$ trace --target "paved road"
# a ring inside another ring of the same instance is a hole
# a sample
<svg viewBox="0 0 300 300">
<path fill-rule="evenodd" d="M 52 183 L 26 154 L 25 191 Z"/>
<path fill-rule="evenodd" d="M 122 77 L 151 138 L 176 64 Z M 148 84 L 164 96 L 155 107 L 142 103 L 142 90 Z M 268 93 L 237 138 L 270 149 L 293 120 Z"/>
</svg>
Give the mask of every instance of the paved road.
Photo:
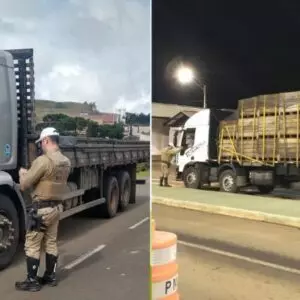
<svg viewBox="0 0 300 300">
<path fill-rule="evenodd" d="M 15 263 L 9 268 L 0 273 L 0 285 L 1 299 L 9 300 L 42 299 L 84 299 L 88 300 L 101 299 L 112 299 L 116 300 L 133 299 L 148 299 L 149 293 L 149 220 L 144 221 L 149 215 L 149 184 L 138 187 L 138 195 L 137 204 L 130 206 L 129 210 L 110 220 L 96 219 L 89 217 L 76 217 L 62 221 L 60 229 L 60 257 L 58 273 L 61 281 L 59 286 L 55 288 L 46 287 L 40 292 L 34 294 L 14 291 L 14 281 L 24 278 L 25 270 L 24 258 L 21 253 Z M 73 265 L 86 254 L 94 250 L 94 254 L 78 265 Z"/>
<path fill-rule="evenodd" d="M 179 238 L 178 249 L 179 277 L 179 291 L 183 300 L 195 299 L 208 300 L 242 300 L 264 299 L 273 300 L 300 300 L 300 289 L 299 285 L 300 275 L 300 233 L 298 229 L 218 215 L 213 215 L 175 208 L 157 205 L 153 205 L 153 216 L 156 221 L 158 229 L 170 231 L 177 233 Z"/>
</svg>

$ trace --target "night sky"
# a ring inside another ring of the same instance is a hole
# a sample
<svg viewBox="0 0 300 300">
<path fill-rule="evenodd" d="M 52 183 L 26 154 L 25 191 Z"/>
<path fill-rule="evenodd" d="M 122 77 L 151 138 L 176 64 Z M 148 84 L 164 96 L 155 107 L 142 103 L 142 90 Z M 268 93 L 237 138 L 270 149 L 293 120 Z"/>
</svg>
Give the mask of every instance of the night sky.
<svg viewBox="0 0 300 300">
<path fill-rule="evenodd" d="M 236 108 L 238 99 L 250 97 L 260 94 L 300 90 L 300 0 L 275 1 L 263 0 L 259 1 L 193 0 L 180 1 L 172 0 L 152 0 L 152 59 L 153 63 L 152 78 L 152 102 L 171 103 L 198 106 L 202 105 L 202 93 L 198 87 L 179 88 L 170 76 L 170 71 L 176 62 L 181 61 L 193 64 L 201 74 L 201 78 L 206 82 L 208 89 L 208 107 Z"/>
</svg>

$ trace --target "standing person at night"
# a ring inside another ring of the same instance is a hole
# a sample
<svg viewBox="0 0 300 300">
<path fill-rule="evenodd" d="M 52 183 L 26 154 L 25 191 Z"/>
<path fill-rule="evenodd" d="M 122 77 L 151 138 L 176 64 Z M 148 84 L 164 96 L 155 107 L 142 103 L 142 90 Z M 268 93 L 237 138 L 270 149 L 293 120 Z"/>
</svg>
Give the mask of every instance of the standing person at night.
<svg viewBox="0 0 300 300">
<path fill-rule="evenodd" d="M 162 149 L 161 154 L 161 169 L 160 186 L 171 187 L 168 182 L 169 171 L 170 165 L 171 167 L 171 162 L 174 156 L 181 151 L 181 148 L 177 148 L 171 144 L 168 145 L 168 146 Z"/>
<path fill-rule="evenodd" d="M 22 191 L 32 188 L 32 206 L 31 213 L 28 214 L 28 225 L 25 242 L 25 250 L 27 266 L 27 278 L 23 281 L 15 283 L 16 289 L 26 291 L 39 291 L 44 283 L 53 286 L 57 285 L 55 270 L 58 258 L 57 237 L 59 221 L 59 212 L 58 205 L 62 203 L 61 196 L 68 191 L 67 182 L 71 166 L 70 160 L 62 154 L 59 148 L 59 134 L 54 128 L 48 127 L 41 132 L 40 137 L 36 142 L 41 144 L 43 154 L 34 160 L 30 169 L 28 170 L 21 168 L 19 172 L 20 180 L 20 187 Z M 46 253 L 46 267 L 44 275 L 41 279 L 37 275 L 40 262 L 41 248 L 44 248 Z"/>
</svg>

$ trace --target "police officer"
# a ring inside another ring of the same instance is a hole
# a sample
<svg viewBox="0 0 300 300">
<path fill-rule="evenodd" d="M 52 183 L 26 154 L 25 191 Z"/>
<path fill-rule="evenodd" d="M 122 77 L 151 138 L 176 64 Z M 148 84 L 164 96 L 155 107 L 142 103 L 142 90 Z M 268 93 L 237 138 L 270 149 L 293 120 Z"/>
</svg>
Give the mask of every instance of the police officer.
<svg viewBox="0 0 300 300">
<path fill-rule="evenodd" d="M 32 207 L 36 207 L 36 214 L 32 228 L 27 229 L 25 240 L 25 250 L 27 265 L 27 276 L 26 280 L 20 282 L 16 282 L 15 286 L 17 290 L 34 291 L 39 291 L 44 283 L 53 286 L 57 284 L 55 273 L 58 255 L 57 242 L 57 238 L 59 219 L 59 211 L 58 206 L 61 202 L 61 196 L 68 191 L 67 182 L 71 166 L 70 160 L 62 154 L 59 148 L 59 134 L 55 129 L 50 127 L 44 129 L 41 133 L 39 138 L 35 143 L 40 143 L 44 154 L 34 160 L 30 169 L 28 170 L 21 168 L 19 172 L 20 180 L 20 187 L 22 191 L 32 188 Z M 44 276 L 38 279 L 37 274 L 40 261 L 41 247 L 46 251 L 46 266 Z"/>
<path fill-rule="evenodd" d="M 179 148 L 174 147 L 172 144 L 168 144 L 168 146 L 161 150 L 161 169 L 160 186 L 164 186 L 163 185 L 167 187 L 171 187 L 168 183 L 169 170 L 171 163 L 172 159 L 177 153 L 181 151 L 181 147 Z"/>
</svg>

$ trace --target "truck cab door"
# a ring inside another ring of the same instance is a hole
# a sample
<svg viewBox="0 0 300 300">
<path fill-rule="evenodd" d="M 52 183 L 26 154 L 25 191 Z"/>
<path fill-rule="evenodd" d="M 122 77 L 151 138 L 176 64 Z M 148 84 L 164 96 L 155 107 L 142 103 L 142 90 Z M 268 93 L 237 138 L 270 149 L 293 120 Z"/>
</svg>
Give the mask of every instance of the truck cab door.
<svg viewBox="0 0 300 300">
<path fill-rule="evenodd" d="M 177 154 L 177 160 L 178 172 L 182 172 L 184 168 L 187 163 L 194 159 L 194 157 L 189 155 L 191 149 L 194 147 L 195 143 L 195 138 L 196 128 L 189 128 L 181 132 L 181 137 L 179 146 L 183 147 L 182 148 L 181 152 Z"/>
</svg>

